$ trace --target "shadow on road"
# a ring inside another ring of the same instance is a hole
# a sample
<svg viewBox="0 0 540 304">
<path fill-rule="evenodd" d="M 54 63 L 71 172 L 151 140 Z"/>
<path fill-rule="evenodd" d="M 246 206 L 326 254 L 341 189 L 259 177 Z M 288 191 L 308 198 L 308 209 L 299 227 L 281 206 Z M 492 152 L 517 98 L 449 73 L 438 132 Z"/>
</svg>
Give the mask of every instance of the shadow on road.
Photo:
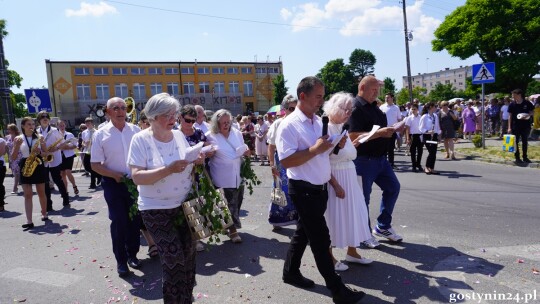
<svg viewBox="0 0 540 304">
<path fill-rule="evenodd" d="M 0 212 L 0 218 L 11 218 L 16 217 L 22 214 L 22 213 L 6 210 L 2 212 Z"/>
</svg>

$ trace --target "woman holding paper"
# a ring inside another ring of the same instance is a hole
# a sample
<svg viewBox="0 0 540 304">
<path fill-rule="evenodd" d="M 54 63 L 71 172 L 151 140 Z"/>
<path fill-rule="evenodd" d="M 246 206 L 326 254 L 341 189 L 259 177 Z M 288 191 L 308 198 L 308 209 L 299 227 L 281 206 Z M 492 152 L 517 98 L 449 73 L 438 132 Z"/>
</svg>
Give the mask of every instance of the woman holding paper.
<svg viewBox="0 0 540 304">
<path fill-rule="evenodd" d="M 328 203 L 325 215 L 331 239 L 330 253 L 334 262 L 336 272 L 348 270 L 348 266 L 337 260 L 332 254 L 332 247 L 343 248 L 347 247 L 346 261 L 361 264 L 370 264 L 372 260 L 364 258 L 357 252 L 356 247 L 372 237 L 368 224 L 368 213 L 362 189 L 358 179 L 353 161 L 356 157 L 355 145 L 359 144 L 359 138 L 353 143 L 345 133 L 345 146 L 336 153 L 330 151 L 331 174 L 330 186 L 328 192 Z M 341 92 L 333 95 L 325 104 L 323 108 L 329 118 L 328 135 L 335 136 L 343 133 L 343 125 L 349 118 L 352 112 L 353 101 L 354 97 L 350 94 Z"/>
<path fill-rule="evenodd" d="M 244 187 L 241 183 L 240 170 L 243 156 L 250 156 L 250 151 L 248 147 L 244 142 L 241 131 L 231 127 L 232 119 L 232 114 L 228 111 L 224 109 L 219 109 L 212 117 L 208 134 L 208 140 L 216 149 L 214 156 L 209 160 L 210 173 L 214 185 L 218 188 L 223 188 L 224 195 L 226 199 L 233 219 L 234 225 L 229 228 L 229 236 L 234 244 L 243 242 L 237 231 L 241 226 L 239 213 L 242 205 L 244 192 Z"/>
<path fill-rule="evenodd" d="M 438 137 L 441 132 L 438 116 L 435 114 L 436 108 L 435 104 L 432 102 L 428 102 L 423 108 L 422 112 L 422 116 L 420 119 L 420 130 L 423 135 L 423 140 L 426 147 L 428 151 L 428 156 L 426 160 L 426 163 L 424 172 L 429 175 L 433 174 L 437 175 L 441 173 L 435 171 L 434 168 L 436 159 L 436 155 L 438 143 L 439 138 Z"/>
<path fill-rule="evenodd" d="M 193 289 L 195 282 L 195 249 L 189 228 L 186 220 L 177 226 L 177 218 L 182 216 L 182 203 L 192 189 L 191 172 L 194 165 L 186 160 L 189 145 L 184 136 L 179 130 L 172 130 L 178 117 L 179 101 L 166 93 L 161 93 L 151 97 L 146 104 L 144 111 L 150 123 L 150 127 L 134 135 L 131 142 L 127 162 L 130 167 L 133 182 L 138 185 L 139 194 L 138 205 L 144 224 L 152 236 L 157 246 L 162 266 L 163 278 L 163 303 L 191 303 Z M 198 162 L 202 162 L 202 158 L 198 158 Z"/>
</svg>

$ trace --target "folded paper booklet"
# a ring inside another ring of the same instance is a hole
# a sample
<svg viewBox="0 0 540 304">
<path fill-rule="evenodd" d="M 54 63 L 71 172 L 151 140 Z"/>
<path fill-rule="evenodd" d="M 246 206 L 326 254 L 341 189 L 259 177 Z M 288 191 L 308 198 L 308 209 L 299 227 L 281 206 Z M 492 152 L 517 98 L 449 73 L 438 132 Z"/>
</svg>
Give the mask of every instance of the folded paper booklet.
<svg viewBox="0 0 540 304">
<path fill-rule="evenodd" d="M 358 142 L 363 143 L 367 142 L 372 135 L 375 134 L 376 131 L 380 129 L 380 127 L 379 125 L 375 125 L 371 128 L 373 129 L 368 133 L 368 135 L 359 139 L 358 138 Z"/>
<path fill-rule="evenodd" d="M 204 142 L 199 142 L 199 143 L 191 147 L 187 148 L 185 159 L 186 161 L 190 162 L 190 163 L 195 161 L 198 158 L 201 151 L 203 147 Z"/>
<path fill-rule="evenodd" d="M 329 136 L 328 141 L 330 141 L 332 144 L 332 148 L 330 149 L 334 149 L 338 144 L 342 138 L 343 136 L 347 136 L 348 133 L 347 130 L 343 130 L 341 134 L 336 134 Z"/>
</svg>

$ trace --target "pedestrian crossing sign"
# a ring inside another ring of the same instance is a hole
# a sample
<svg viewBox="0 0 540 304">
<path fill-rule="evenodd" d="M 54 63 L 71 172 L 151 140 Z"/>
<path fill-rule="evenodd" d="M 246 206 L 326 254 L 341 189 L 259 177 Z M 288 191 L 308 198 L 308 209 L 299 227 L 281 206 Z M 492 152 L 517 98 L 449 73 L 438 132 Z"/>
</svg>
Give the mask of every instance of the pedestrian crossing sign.
<svg viewBox="0 0 540 304">
<path fill-rule="evenodd" d="M 491 62 L 487 62 L 487 63 L 476 64 L 472 66 L 472 76 L 473 74 L 472 84 L 476 84 L 491 83 L 495 82 L 495 63 Z"/>
</svg>

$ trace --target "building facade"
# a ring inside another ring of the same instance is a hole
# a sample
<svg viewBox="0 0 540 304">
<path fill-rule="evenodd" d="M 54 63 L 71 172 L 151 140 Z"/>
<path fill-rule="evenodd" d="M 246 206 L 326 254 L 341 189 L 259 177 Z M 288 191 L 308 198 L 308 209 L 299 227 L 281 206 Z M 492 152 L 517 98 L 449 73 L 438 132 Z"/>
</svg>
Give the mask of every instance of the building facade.
<svg viewBox="0 0 540 304">
<path fill-rule="evenodd" d="M 123 98 L 130 97 L 134 98 L 137 112 L 142 110 L 147 100 L 156 93 L 167 92 L 176 97 L 183 105 L 188 104 L 201 105 L 206 109 L 214 111 L 223 108 L 230 110 L 233 115 L 250 112 L 265 112 L 273 103 L 273 79 L 283 72 L 282 62 L 125 62 L 97 61 L 54 61 L 46 60 L 47 79 L 54 115 L 67 120 L 69 125 L 76 126 L 88 116 L 95 116 L 98 108 L 105 105 L 108 99 L 115 96 Z"/>
<path fill-rule="evenodd" d="M 437 83 L 446 84 L 452 84 L 456 90 L 465 90 L 466 86 L 466 81 L 464 80 L 468 77 L 472 77 L 472 67 L 468 66 L 461 66 L 458 68 L 453 69 L 447 68 L 436 72 L 424 73 L 417 73 L 419 75 L 411 76 L 412 80 L 412 88 L 421 87 L 426 89 L 428 94 L 434 89 Z M 403 76 L 403 87 L 407 88 L 408 86 L 407 76 Z"/>
</svg>

